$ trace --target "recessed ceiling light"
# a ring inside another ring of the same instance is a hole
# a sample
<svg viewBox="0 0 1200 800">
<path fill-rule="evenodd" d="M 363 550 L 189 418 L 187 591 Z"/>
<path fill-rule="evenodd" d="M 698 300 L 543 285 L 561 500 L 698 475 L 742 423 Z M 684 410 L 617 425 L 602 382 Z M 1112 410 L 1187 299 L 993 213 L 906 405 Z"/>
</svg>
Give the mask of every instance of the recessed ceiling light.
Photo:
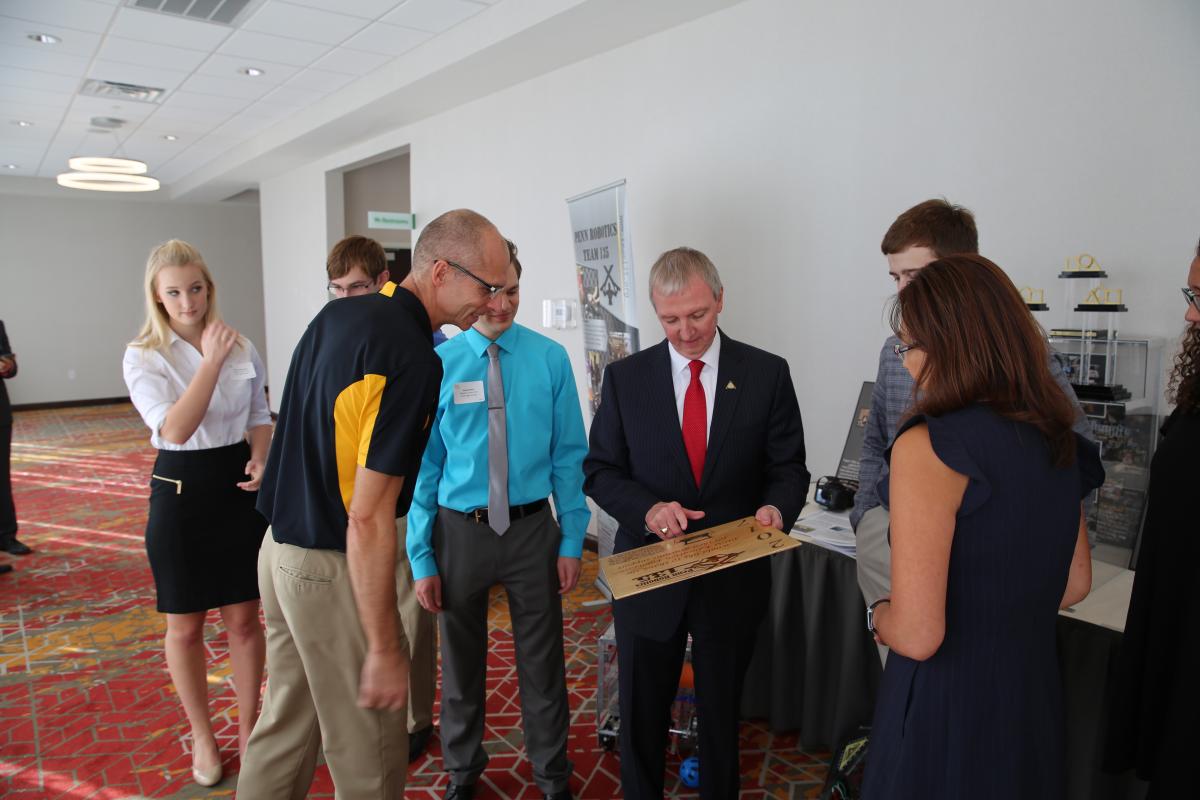
<svg viewBox="0 0 1200 800">
<path fill-rule="evenodd" d="M 239 73 L 251 77 L 258 77 L 265 74 L 265 70 L 255 67 L 244 67 L 238 70 Z"/>
<path fill-rule="evenodd" d="M 20 127 L 26 128 L 27 127 L 32 127 L 35 123 L 25 120 L 14 120 L 12 123 Z"/>
<path fill-rule="evenodd" d="M 9 163 L 4 165 L 5 169 L 14 170 L 19 168 L 19 165 L 11 163 Z"/>
<path fill-rule="evenodd" d="M 179 138 L 175 135 L 167 134 L 162 136 L 163 139 L 170 142 L 176 141 Z"/>
<path fill-rule="evenodd" d="M 54 45 L 61 42 L 61 38 L 54 35 L 42 33 L 33 33 L 27 35 L 27 38 L 37 43 Z"/>
</svg>

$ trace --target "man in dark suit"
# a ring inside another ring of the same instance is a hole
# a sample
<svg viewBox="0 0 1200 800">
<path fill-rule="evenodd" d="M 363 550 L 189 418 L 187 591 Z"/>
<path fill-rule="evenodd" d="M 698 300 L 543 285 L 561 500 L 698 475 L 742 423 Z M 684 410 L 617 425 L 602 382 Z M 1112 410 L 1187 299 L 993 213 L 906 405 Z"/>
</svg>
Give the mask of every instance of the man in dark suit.
<svg viewBox="0 0 1200 800">
<path fill-rule="evenodd" d="M 808 483 L 801 417 L 787 364 L 782 358 L 733 340 L 718 331 L 717 320 L 723 305 L 723 289 L 715 265 L 702 253 L 685 247 L 663 253 L 650 272 L 651 299 L 667 340 L 606 367 L 600 405 L 591 427 L 589 455 L 584 463 L 586 493 L 618 521 L 616 553 L 752 515 L 762 524 L 789 531 L 804 504 Z M 769 598 L 770 568 L 766 558 L 614 602 L 618 650 L 621 777 L 626 800 L 663 797 L 666 735 L 672 701 L 676 696 L 687 637 L 691 635 L 699 729 L 700 797 L 708 800 L 738 797 L 738 711 L 744 675 Z"/>
<path fill-rule="evenodd" d="M 13 421 L 10 403 L 3 381 L 16 376 L 18 368 L 15 356 L 12 352 L 3 323 L 0 320 L 0 550 L 16 555 L 27 555 L 33 550 L 17 539 L 18 526 L 11 488 L 10 463 L 10 453 Z M 11 571 L 11 565 L 3 564 L 0 568 L 0 573 Z"/>
</svg>

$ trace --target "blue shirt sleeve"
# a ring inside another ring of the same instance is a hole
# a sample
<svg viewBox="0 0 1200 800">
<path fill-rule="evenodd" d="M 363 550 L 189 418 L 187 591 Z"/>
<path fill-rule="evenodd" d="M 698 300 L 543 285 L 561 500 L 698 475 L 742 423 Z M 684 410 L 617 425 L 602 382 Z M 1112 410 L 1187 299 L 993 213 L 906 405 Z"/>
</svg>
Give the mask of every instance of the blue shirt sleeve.
<svg viewBox="0 0 1200 800">
<path fill-rule="evenodd" d="M 406 547 L 414 581 L 438 575 L 437 563 L 432 544 L 432 531 L 438 508 L 438 491 L 446 456 L 445 446 L 440 430 L 444 406 L 439 403 L 415 486 L 407 520 Z"/>
<path fill-rule="evenodd" d="M 559 550 L 559 557 L 581 558 L 584 536 L 591 517 L 583 492 L 583 460 L 587 453 L 588 447 L 575 380 L 566 351 L 561 348 L 554 348 L 555 362 L 552 366 L 554 373 L 553 428 L 551 442 L 551 478 L 554 502 L 562 532 L 562 539 Z"/>
</svg>

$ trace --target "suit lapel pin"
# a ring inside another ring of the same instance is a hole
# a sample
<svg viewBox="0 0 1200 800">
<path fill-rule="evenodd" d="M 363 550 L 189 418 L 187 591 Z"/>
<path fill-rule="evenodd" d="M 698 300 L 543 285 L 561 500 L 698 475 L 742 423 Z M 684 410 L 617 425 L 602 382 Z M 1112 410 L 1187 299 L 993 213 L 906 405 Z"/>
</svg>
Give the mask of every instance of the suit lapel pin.
<svg viewBox="0 0 1200 800">
<path fill-rule="evenodd" d="M 736 387 L 734 383 L 731 379 L 727 384 L 725 388 L 728 390 L 732 390 L 737 388 Z"/>
</svg>

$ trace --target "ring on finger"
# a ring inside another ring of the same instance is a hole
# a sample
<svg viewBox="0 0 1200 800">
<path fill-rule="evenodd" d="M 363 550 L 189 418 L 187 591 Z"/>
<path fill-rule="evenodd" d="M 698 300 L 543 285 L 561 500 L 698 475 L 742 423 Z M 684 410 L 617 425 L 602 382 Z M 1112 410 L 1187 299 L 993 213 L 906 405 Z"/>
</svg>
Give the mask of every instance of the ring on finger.
<svg viewBox="0 0 1200 800">
<path fill-rule="evenodd" d="M 660 533 L 665 534 L 669 532 L 669 528 L 667 527 L 662 527 L 659 529 Z"/>
</svg>

